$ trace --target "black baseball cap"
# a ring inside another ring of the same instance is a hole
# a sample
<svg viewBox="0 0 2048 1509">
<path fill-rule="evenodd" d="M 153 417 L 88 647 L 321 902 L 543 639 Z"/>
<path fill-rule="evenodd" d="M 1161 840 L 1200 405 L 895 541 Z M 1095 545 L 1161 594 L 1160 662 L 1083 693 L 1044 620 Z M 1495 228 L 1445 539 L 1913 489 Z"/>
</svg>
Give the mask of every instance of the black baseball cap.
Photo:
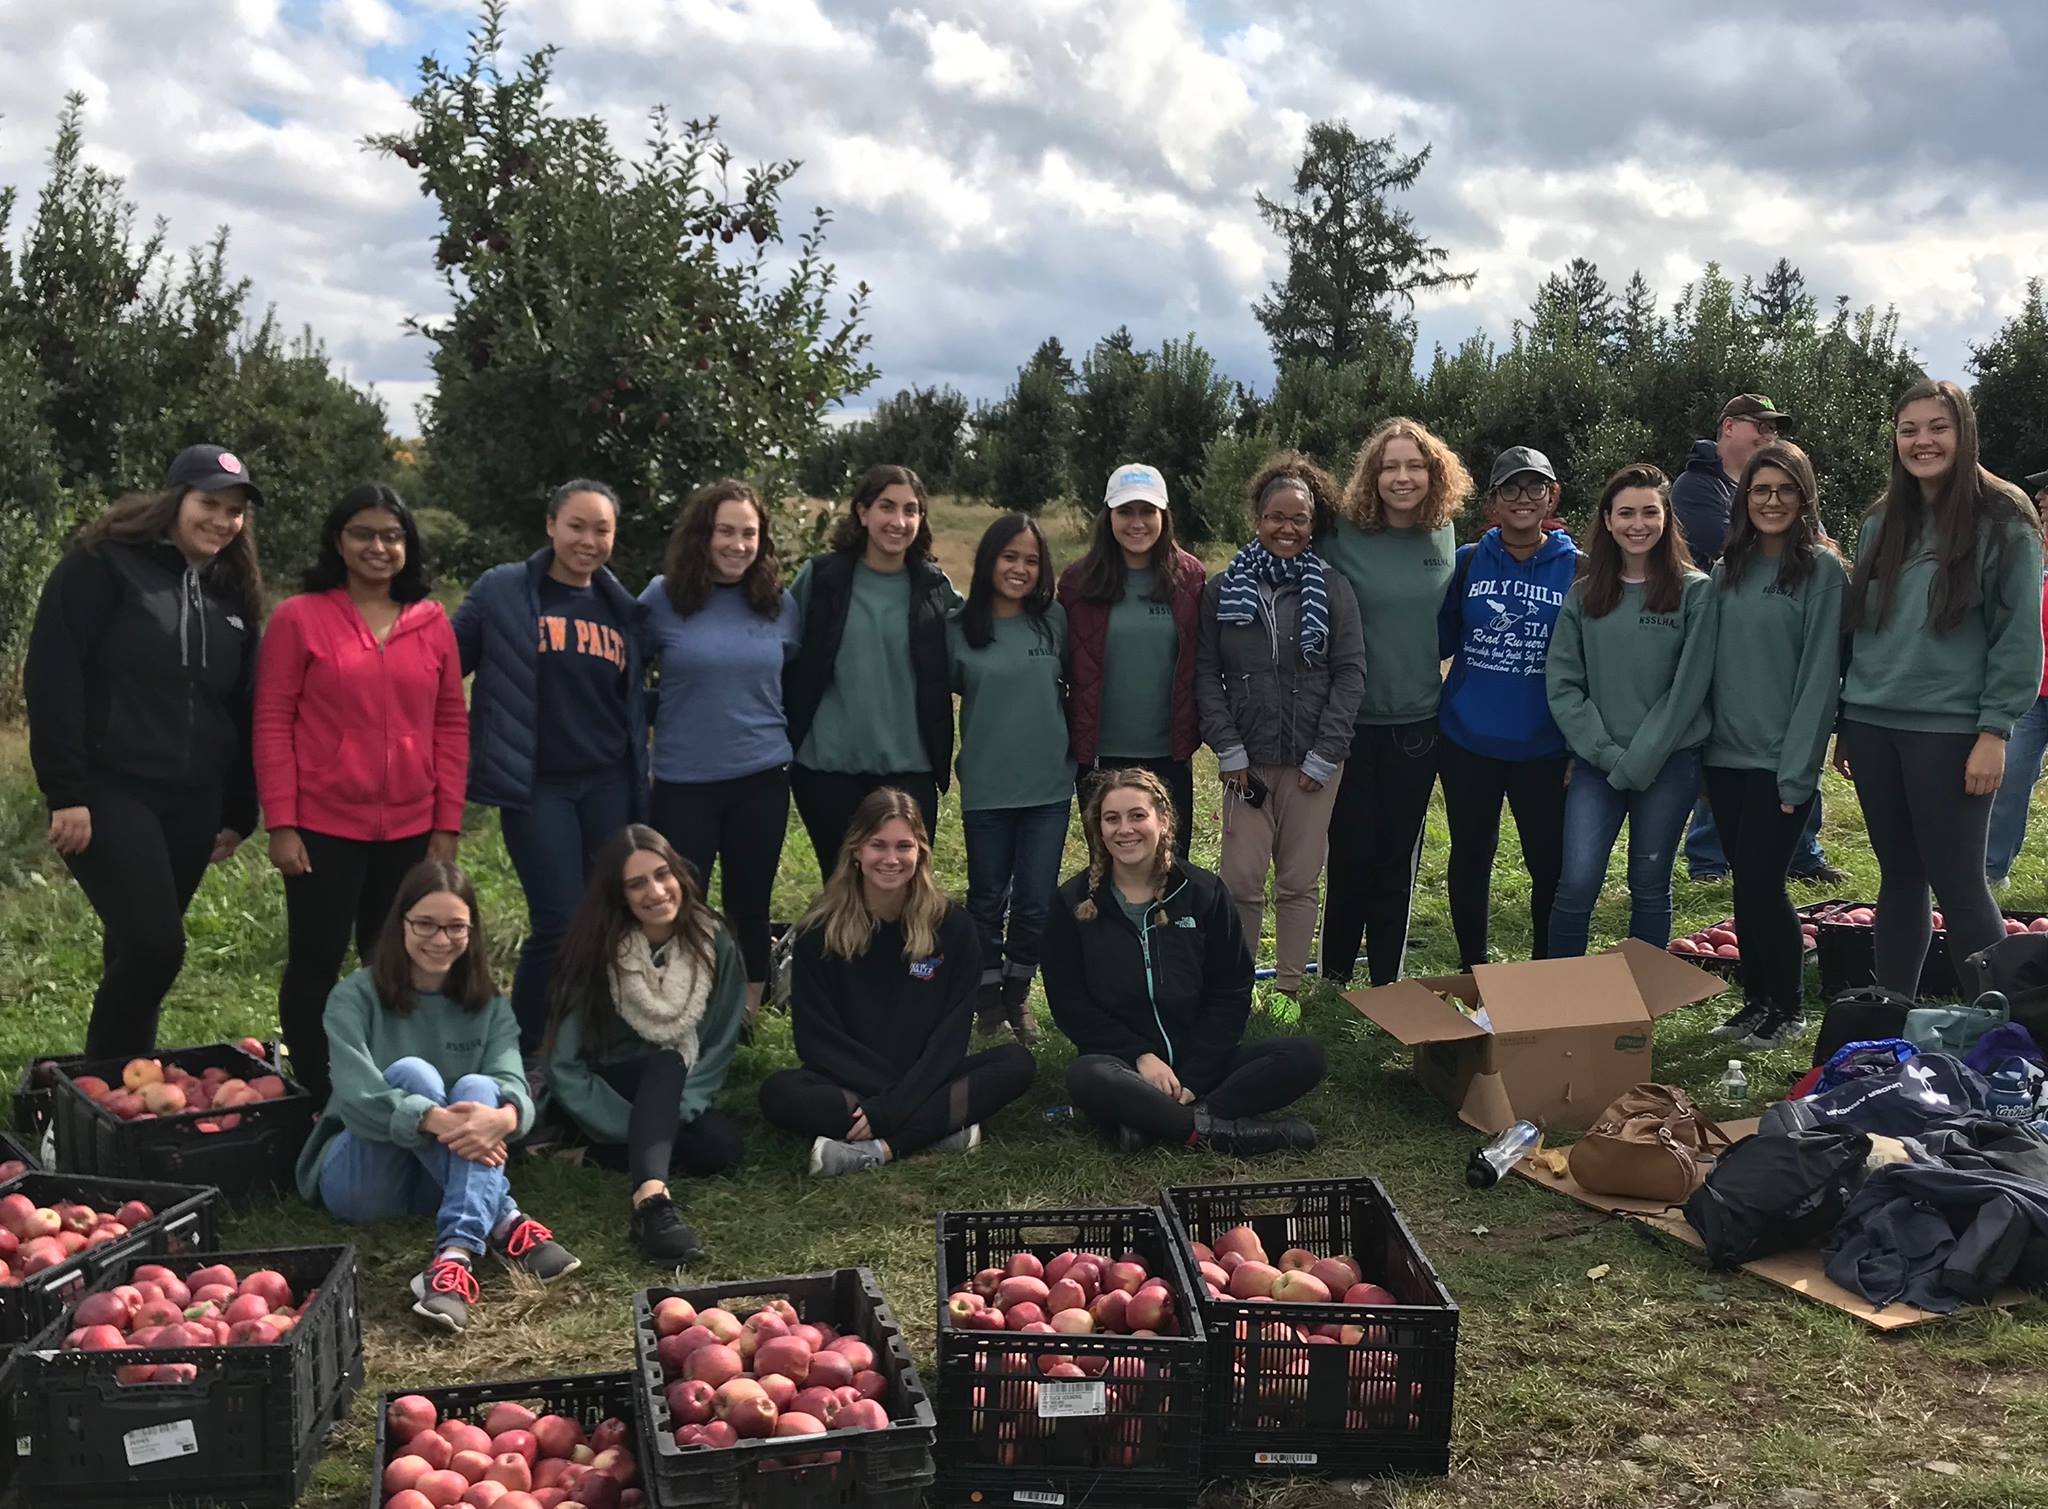
<svg viewBox="0 0 2048 1509">
<path fill-rule="evenodd" d="M 1778 409 L 1772 400 L 1765 395 L 1754 393 L 1744 393 L 1731 398 L 1723 407 L 1720 417 L 1723 421 L 1738 418 L 1748 418 L 1772 421 L 1781 427 L 1790 426 L 1793 416 Z"/>
<path fill-rule="evenodd" d="M 254 482 L 245 463 L 235 454 L 220 446 L 209 444 L 196 444 L 183 449 L 172 462 L 166 476 L 167 486 L 211 492 L 238 486 L 246 489 L 251 502 L 259 505 L 264 502 L 263 494 Z"/>
<path fill-rule="evenodd" d="M 1553 483 L 1557 481 L 1553 467 L 1544 453 L 1531 447 L 1515 445 L 1499 454 L 1492 467 L 1488 487 L 1489 492 L 1517 475 L 1525 472 L 1534 473 Z"/>
<path fill-rule="evenodd" d="M 2048 489 L 2048 469 L 2027 476 L 2024 481 L 2025 488 L 2030 497 L 2037 495 L 2044 489 Z"/>
</svg>

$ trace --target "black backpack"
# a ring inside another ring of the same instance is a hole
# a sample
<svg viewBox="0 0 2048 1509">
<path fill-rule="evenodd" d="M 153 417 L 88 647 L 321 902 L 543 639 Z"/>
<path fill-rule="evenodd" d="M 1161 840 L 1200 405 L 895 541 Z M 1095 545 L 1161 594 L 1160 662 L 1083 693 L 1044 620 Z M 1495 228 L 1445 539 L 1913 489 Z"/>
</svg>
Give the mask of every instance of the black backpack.
<svg viewBox="0 0 2048 1509">
<path fill-rule="evenodd" d="M 1964 1001 L 1973 1001 L 1986 992 L 2002 993 L 2009 1004 L 2009 1019 L 2026 1027 L 2038 1042 L 2048 1042 L 2048 933 L 2029 932 L 2007 937 L 1963 959 L 1956 969 Z"/>
<path fill-rule="evenodd" d="M 1684 1215 L 1702 1239 L 1712 1267 L 1727 1267 L 1801 1247 L 1820 1245 L 1838 1224 L 1863 1175 L 1871 1140 L 1865 1133 L 1832 1129 L 1748 1136 L 1721 1154 L 1705 1181 L 1684 1204 Z"/>
<path fill-rule="evenodd" d="M 1852 1042 L 1903 1037 L 1907 1012 L 1913 1007 L 1913 999 L 1869 984 L 1839 993 L 1825 1010 L 1811 1061 L 1815 1067 L 1825 1065 L 1840 1048 Z"/>
</svg>

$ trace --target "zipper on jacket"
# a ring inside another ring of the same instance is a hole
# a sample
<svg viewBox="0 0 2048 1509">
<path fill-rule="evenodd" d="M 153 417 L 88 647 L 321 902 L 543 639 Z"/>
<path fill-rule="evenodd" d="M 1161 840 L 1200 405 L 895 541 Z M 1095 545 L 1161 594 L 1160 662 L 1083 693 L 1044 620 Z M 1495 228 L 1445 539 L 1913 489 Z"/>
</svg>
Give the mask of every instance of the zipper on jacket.
<svg viewBox="0 0 2048 1509">
<path fill-rule="evenodd" d="M 1155 906 L 1162 908 L 1187 885 L 1184 879 L 1181 885 L 1147 906 L 1143 925 L 1137 927 L 1149 1006 L 1161 1039 L 1166 1048 L 1166 1060 L 1170 1067 L 1173 1063 L 1175 1052 L 1172 1040 L 1163 1023 L 1157 1007 L 1155 982 L 1149 939 L 1151 909 Z M 1115 882 L 1112 876 L 1108 883 L 1114 889 Z"/>
</svg>

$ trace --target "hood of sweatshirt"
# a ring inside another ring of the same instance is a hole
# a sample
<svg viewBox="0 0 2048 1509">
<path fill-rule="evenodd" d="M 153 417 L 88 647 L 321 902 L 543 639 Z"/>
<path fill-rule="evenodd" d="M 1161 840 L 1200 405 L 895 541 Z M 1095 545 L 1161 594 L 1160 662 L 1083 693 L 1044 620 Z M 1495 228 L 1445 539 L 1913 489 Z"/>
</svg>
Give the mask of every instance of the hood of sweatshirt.
<svg viewBox="0 0 2048 1509">
<path fill-rule="evenodd" d="M 1687 456 L 1684 470 L 1704 472 L 1717 479 L 1727 475 L 1723 469 L 1717 443 L 1712 439 L 1701 439 L 1696 441 Z"/>
<path fill-rule="evenodd" d="M 1578 554 L 1576 542 L 1567 529 L 1549 530 L 1534 555 L 1525 561 L 1517 561 L 1503 545 L 1500 528 L 1494 525 L 1481 536 L 1478 546 L 1488 565 L 1501 564 L 1502 569 L 1516 569 L 1526 572 L 1551 563 L 1561 556 Z"/>
</svg>

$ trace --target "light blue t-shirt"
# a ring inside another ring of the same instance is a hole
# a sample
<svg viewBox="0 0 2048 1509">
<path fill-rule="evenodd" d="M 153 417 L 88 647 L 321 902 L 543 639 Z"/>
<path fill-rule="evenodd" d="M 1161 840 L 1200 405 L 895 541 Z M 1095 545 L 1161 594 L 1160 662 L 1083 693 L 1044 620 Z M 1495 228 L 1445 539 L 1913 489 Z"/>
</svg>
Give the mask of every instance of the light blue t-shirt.
<svg viewBox="0 0 2048 1509">
<path fill-rule="evenodd" d="M 800 636 L 797 602 L 785 591 L 775 618 L 757 614 L 738 585 L 716 586 L 701 611 L 684 618 L 670 604 L 664 578 L 656 577 L 642 593 L 658 643 L 659 694 L 654 723 L 653 777 L 667 783 L 699 783 L 739 778 L 789 763 L 792 755 L 782 693 L 783 667 L 796 654 Z"/>
</svg>

